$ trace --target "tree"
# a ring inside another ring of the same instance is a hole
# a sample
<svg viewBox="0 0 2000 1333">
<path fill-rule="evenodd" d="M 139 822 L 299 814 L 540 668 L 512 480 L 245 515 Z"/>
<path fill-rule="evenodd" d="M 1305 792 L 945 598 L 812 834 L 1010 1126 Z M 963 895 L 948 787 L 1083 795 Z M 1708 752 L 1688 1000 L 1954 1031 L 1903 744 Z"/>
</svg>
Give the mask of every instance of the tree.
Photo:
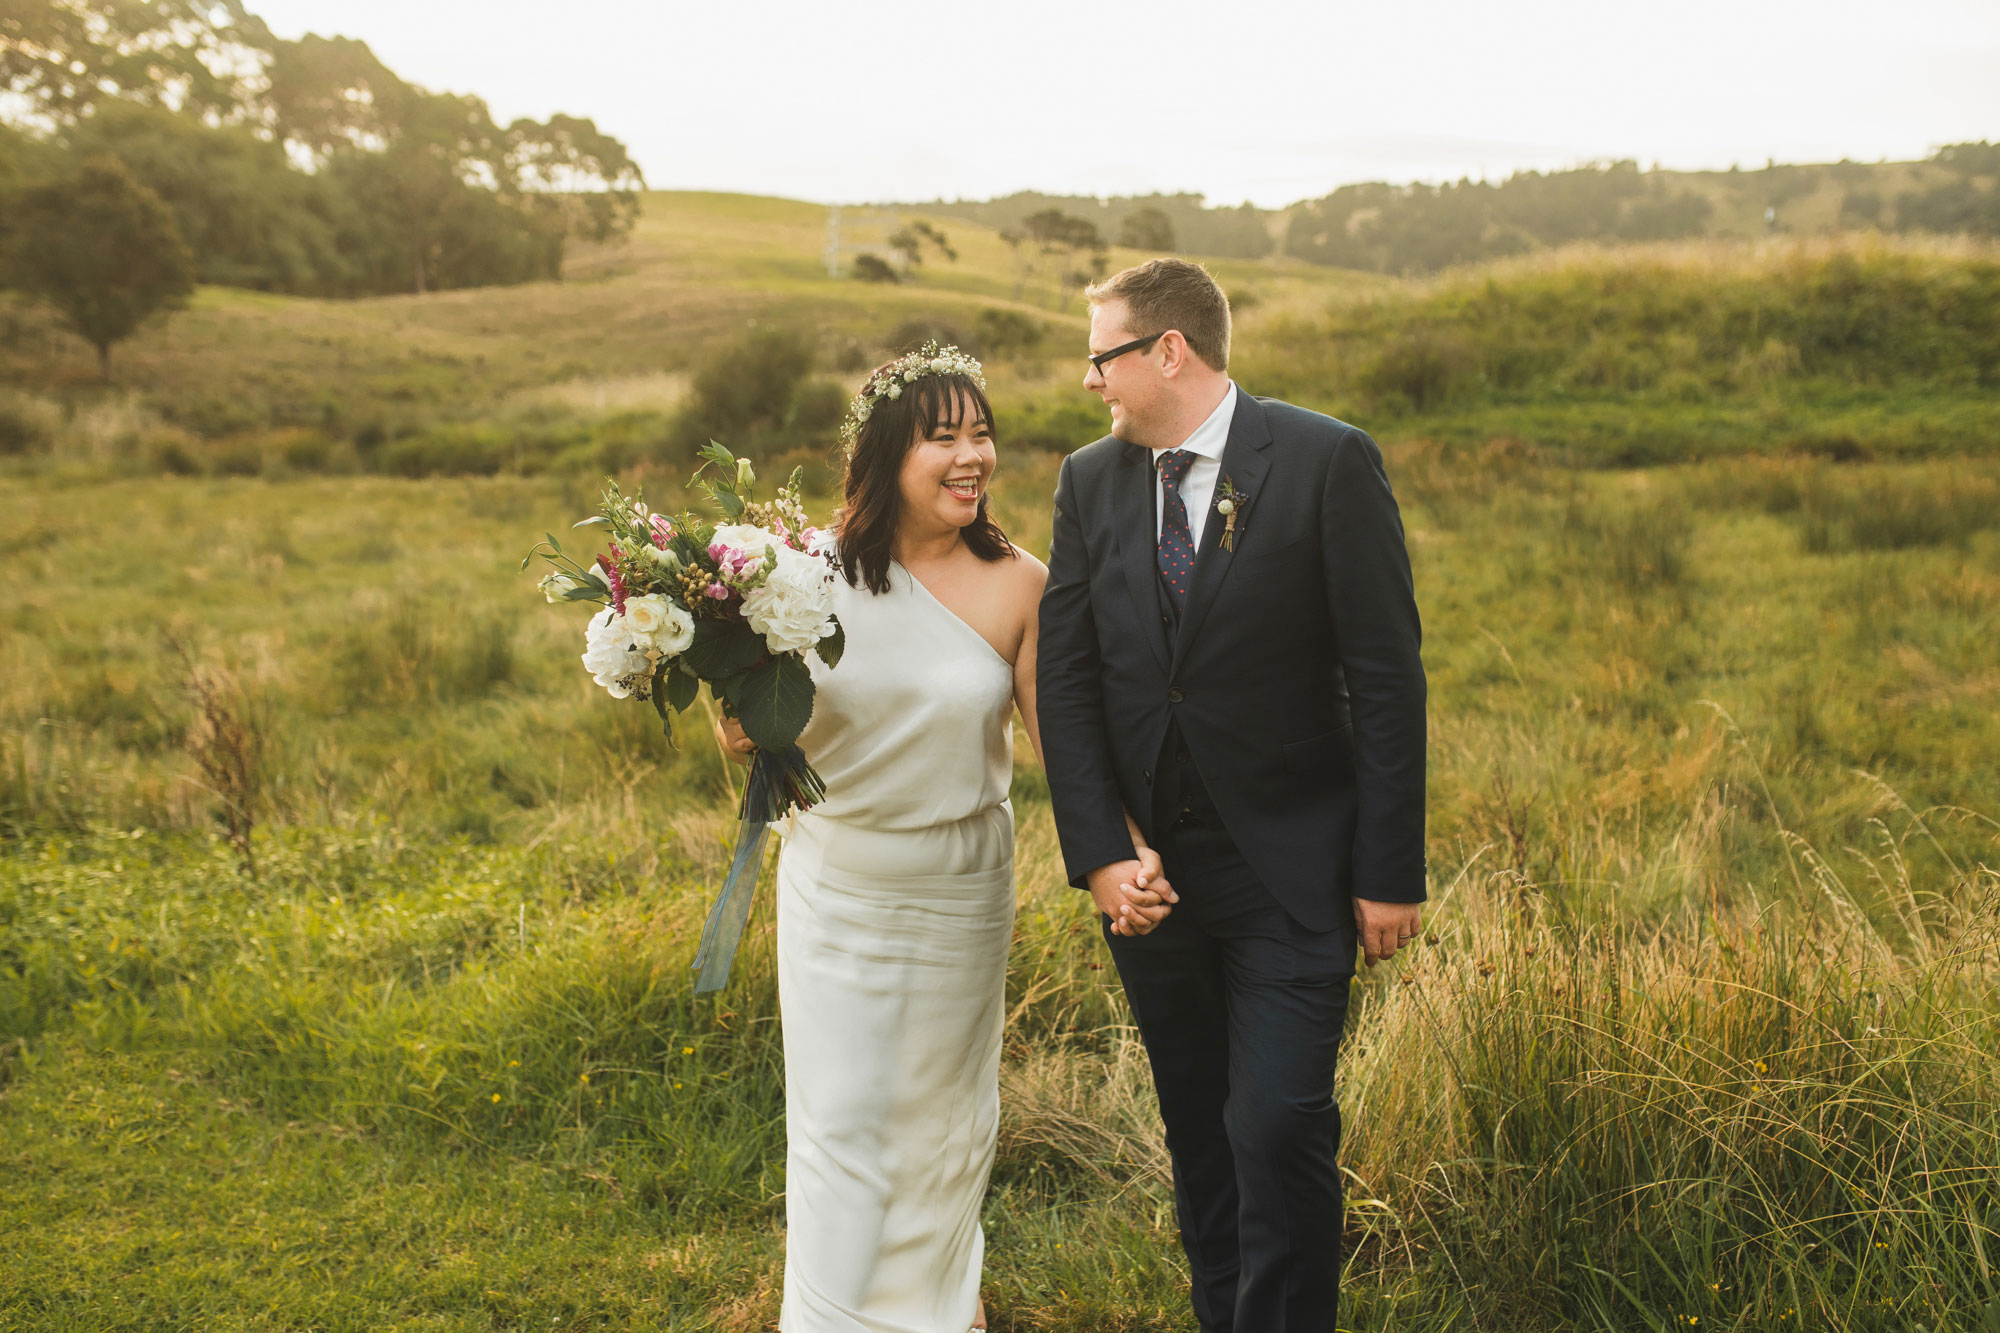
<svg viewBox="0 0 2000 1333">
<path fill-rule="evenodd" d="M 1176 248 L 1173 223 L 1166 213 L 1157 207 L 1147 206 L 1126 215 L 1120 226 L 1118 244 L 1128 248 L 1157 252 L 1171 252 Z"/>
<path fill-rule="evenodd" d="M 133 101 L 224 117 L 240 108 L 271 38 L 263 22 L 247 12 L 241 0 L 7 0 L 0 4 L 0 89 L 14 96 L 33 115 L 53 124 L 71 124 L 111 100 Z"/>
<path fill-rule="evenodd" d="M 1066 288 L 1081 285 L 1100 275 L 1106 264 L 1104 253 L 1108 247 L 1096 225 L 1088 220 L 1069 215 L 1056 208 L 1048 208 L 1029 216 L 1023 223 L 1026 238 L 1034 242 L 1041 256 L 1053 263 L 1054 291 L 1057 309 L 1062 309 Z"/>
<path fill-rule="evenodd" d="M 601 241 L 628 233 L 636 218 L 643 177 L 620 143 L 584 118 L 556 115 L 545 123 L 523 119 L 501 131 L 479 97 L 429 91 L 400 80 L 359 40 L 310 36 L 274 45 L 267 99 L 280 133 L 315 157 L 324 168 L 352 177 L 360 194 L 390 222 L 410 289 L 422 293 L 455 275 L 461 283 L 559 276 L 565 245 L 571 234 Z M 515 223 L 493 216 L 484 203 L 495 198 L 516 212 Z M 494 271 L 472 261 L 481 255 L 501 265 Z M 453 246 L 472 236 L 481 244 Z"/>
<path fill-rule="evenodd" d="M 139 182 L 156 192 L 172 209 L 182 235 L 197 258 L 199 281 L 269 291 L 330 294 L 346 291 L 348 264 L 337 245 L 336 220 L 343 207 L 324 175 L 297 171 L 287 159 L 282 145 L 241 124 L 209 125 L 187 115 L 133 103 L 113 102 L 103 105 L 60 138 L 79 159 L 102 152 L 118 158 Z"/>
<path fill-rule="evenodd" d="M 110 379 L 110 349 L 155 313 L 180 308 L 194 288 L 195 262 L 176 225 L 172 211 L 156 193 L 139 184 L 117 159 L 101 155 L 86 159 L 72 175 L 24 191 L 14 239 L 14 268 L 19 286 L 49 300 L 70 326 L 97 349 L 102 377 Z"/>
<path fill-rule="evenodd" d="M 902 254 L 908 266 L 913 268 L 921 266 L 923 250 L 927 245 L 935 249 L 946 261 L 955 262 L 958 256 L 945 234 L 927 220 L 917 220 L 899 229 L 888 238 L 887 245 Z"/>
</svg>

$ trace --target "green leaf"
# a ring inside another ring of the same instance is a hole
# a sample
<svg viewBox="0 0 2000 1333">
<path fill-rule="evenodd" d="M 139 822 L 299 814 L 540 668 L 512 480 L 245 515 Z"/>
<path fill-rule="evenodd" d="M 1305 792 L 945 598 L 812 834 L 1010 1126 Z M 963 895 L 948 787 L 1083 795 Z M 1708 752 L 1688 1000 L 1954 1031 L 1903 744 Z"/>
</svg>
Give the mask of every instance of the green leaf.
<svg viewBox="0 0 2000 1333">
<path fill-rule="evenodd" d="M 574 584 L 564 589 L 560 598 L 566 602 L 586 601 L 596 603 L 603 603 L 607 592 L 603 587 L 593 584 Z"/>
<path fill-rule="evenodd" d="M 699 456 L 722 469 L 728 478 L 733 481 L 736 469 L 736 461 L 732 451 L 713 439 L 698 451 Z"/>
<path fill-rule="evenodd" d="M 697 676 L 710 681 L 738 675 L 754 666 L 769 653 L 763 639 L 747 623 L 730 620 L 701 619 L 697 621 L 694 640 L 681 659 Z"/>
<path fill-rule="evenodd" d="M 738 674 L 727 677 L 710 679 L 708 683 L 711 693 L 721 705 L 726 715 L 732 717 L 738 717 L 742 691 L 741 687 L 747 676 L 743 674 Z"/>
<path fill-rule="evenodd" d="M 732 523 L 738 522 L 741 518 L 745 505 L 743 499 L 732 490 L 722 487 L 710 486 L 712 497 L 727 519 Z"/>
<path fill-rule="evenodd" d="M 770 659 L 767 664 L 743 677 L 736 708 L 745 733 L 760 747 L 774 749 L 792 745 L 810 720 L 813 709 L 815 688 L 808 668 L 798 655 L 788 654 Z"/>
<path fill-rule="evenodd" d="M 668 704 L 677 711 L 684 710 L 693 704 L 699 692 L 700 678 L 692 671 L 677 663 L 670 672 L 667 678 Z"/>
<path fill-rule="evenodd" d="M 833 632 L 816 643 L 815 648 L 823 663 L 830 669 L 836 667 L 844 653 L 845 639 L 844 629 L 835 618 Z"/>
<path fill-rule="evenodd" d="M 610 520 L 602 515 L 597 515 L 573 524 L 573 529 L 578 529 L 610 526 Z"/>
</svg>

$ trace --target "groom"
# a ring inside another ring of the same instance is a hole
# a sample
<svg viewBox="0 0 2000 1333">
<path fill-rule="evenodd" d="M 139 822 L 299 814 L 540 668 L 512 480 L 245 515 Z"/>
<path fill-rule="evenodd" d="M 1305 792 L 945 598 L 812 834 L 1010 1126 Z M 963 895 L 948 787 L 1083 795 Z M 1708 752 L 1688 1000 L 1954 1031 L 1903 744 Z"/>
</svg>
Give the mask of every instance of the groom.
<svg viewBox="0 0 2000 1333">
<path fill-rule="evenodd" d="M 1371 968 L 1417 936 L 1424 893 L 1425 715 L 1419 623 L 1401 521 L 1374 441 L 1352 425 L 1275 400 L 1247 397 L 1226 376 L 1231 322 L 1226 296 L 1198 264 L 1157 258 L 1091 287 L 1090 362 L 1083 384 L 1107 403 L 1114 432 L 1068 457 L 1060 473 L 1037 661 L 1040 724 L 1065 869 L 1112 921 L 1139 869 L 1126 812 L 1159 855 L 1178 902 L 1145 934 L 1104 929 L 1151 1062 L 1171 1156 L 1181 1235 L 1192 1270 L 1192 1306 L 1205 1333 L 1333 1333 L 1342 1239 L 1335 1068 L 1357 948 Z"/>
</svg>

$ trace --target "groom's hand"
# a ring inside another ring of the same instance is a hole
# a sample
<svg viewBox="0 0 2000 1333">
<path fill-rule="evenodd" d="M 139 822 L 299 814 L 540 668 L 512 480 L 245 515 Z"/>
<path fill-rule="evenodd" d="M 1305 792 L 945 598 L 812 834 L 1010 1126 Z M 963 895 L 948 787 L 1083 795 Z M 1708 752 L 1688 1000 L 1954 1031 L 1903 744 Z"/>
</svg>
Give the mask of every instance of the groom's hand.
<svg viewBox="0 0 2000 1333">
<path fill-rule="evenodd" d="M 1148 933 L 1168 914 L 1177 895 L 1163 876 L 1160 858 L 1151 848 L 1139 848 L 1132 859 L 1108 864 L 1091 871 L 1087 878 L 1088 888 L 1096 908 L 1110 920 L 1112 933 L 1135 937 Z"/>
<path fill-rule="evenodd" d="M 1370 968 L 1394 956 L 1399 949 L 1412 943 L 1421 931 L 1421 904 L 1372 901 L 1356 897 L 1353 901 L 1355 917 L 1366 966 Z"/>
</svg>

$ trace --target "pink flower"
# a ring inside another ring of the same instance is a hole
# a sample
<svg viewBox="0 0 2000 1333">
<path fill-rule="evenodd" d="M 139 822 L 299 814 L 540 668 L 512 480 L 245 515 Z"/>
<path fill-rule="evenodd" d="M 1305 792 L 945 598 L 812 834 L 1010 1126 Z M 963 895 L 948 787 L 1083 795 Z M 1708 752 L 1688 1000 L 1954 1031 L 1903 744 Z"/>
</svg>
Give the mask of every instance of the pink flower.
<svg viewBox="0 0 2000 1333">
<path fill-rule="evenodd" d="M 705 590 L 704 595 L 710 599 L 719 600 L 725 600 L 731 595 L 729 589 L 723 584 L 719 582 L 712 582 Z"/>
<path fill-rule="evenodd" d="M 604 574 L 611 589 L 614 607 L 621 616 L 624 612 L 627 593 L 625 586 L 613 563 L 604 556 L 598 556 L 596 563 Z M 612 549 L 617 549 L 615 542 Z"/>
<path fill-rule="evenodd" d="M 652 539 L 655 545 L 663 549 L 667 547 L 674 534 L 673 523 L 664 515 L 655 513 L 651 515 L 649 523 Z"/>
</svg>

